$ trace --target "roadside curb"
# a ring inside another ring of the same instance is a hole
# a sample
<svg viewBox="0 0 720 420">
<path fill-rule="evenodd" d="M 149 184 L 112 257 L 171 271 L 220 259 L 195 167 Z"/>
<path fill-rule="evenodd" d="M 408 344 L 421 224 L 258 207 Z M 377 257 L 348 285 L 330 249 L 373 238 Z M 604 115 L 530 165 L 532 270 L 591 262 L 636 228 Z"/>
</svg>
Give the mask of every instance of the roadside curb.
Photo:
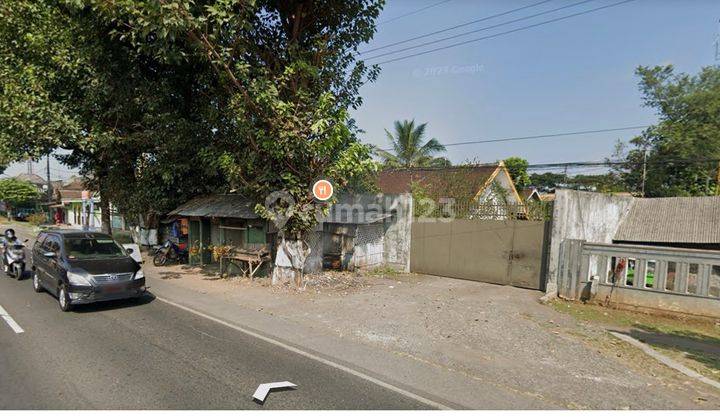
<svg viewBox="0 0 720 420">
<path fill-rule="evenodd" d="M 720 383 L 705 376 L 685 366 L 658 352 L 646 344 L 630 336 L 614 331 L 607 331 L 612 335 L 617 338 L 642 350 L 644 353 L 670 368 L 671 368 L 680 372 L 687 376 L 697 380 L 720 390 Z"/>
</svg>

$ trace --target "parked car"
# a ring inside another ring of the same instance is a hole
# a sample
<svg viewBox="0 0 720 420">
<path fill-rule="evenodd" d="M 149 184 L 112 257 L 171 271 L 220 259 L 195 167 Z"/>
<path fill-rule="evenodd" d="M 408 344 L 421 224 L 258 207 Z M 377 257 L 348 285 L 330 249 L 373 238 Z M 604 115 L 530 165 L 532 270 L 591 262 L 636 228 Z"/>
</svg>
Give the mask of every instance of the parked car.
<svg viewBox="0 0 720 420">
<path fill-rule="evenodd" d="M 36 292 L 47 291 L 57 297 L 62 311 L 68 311 L 74 305 L 105 301 L 140 297 L 146 291 L 144 274 L 139 264 L 129 256 L 127 251 L 109 235 L 95 232 L 60 230 L 47 230 L 39 234 L 32 251 L 33 287 Z"/>
</svg>

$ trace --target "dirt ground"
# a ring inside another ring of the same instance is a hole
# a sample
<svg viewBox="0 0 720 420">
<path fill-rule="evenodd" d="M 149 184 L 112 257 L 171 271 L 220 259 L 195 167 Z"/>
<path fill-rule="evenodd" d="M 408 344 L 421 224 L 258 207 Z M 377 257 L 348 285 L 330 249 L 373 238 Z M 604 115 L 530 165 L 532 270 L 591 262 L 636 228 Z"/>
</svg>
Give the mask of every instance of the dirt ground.
<svg viewBox="0 0 720 420">
<path fill-rule="evenodd" d="M 341 338 L 369 344 L 422 363 L 441 367 L 525 396 L 568 408 L 720 408 L 720 392 L 668 368 L 629 345 L 609 335 L 603 325 L 588 321 L 539 303 L 542 292 L 489 284 L 422 275 L 399 274 L 384 270 L 361 274 L 328 272 L 308 278 L 306 290 L 272 286 L 263 277 L 252 282 L 242 278 L 221 279 L 211 270 L 175 266 L 158 268 L 146 263 L 146 274 L 151 284 L 156 281 L 184 288 L 294 323 L 318 327 Z"/>
</svg>

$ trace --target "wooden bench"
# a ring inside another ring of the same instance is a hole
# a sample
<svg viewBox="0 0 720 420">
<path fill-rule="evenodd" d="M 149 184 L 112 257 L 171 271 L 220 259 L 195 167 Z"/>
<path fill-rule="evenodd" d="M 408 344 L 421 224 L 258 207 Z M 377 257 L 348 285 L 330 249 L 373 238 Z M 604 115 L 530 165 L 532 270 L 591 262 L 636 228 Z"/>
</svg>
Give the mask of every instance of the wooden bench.
<svg viewBox="0 0 720 420">
<path fill-rule="evenodd" d="M 243 276 L 248 277 L 252 280 L 254 275 L 264 263 L 270 261 L 270 254 L 266 247 L 256 249 L 237 249 L 232 251 L 227 255 L 220 258 L 220 276 L 223 277 L 227 274 L 228 269 L 230 265 L 234 265 L 239 268 Z"/>
</svg>

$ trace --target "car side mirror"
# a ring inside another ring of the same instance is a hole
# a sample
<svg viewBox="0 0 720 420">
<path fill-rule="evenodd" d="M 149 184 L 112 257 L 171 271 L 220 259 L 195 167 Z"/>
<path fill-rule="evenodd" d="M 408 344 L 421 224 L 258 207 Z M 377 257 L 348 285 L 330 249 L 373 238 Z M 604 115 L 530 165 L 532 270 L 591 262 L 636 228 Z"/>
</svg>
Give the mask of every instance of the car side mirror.
<svg viewBox="0 0 720 420">
<path fill-rule="evenodd" d="M 48 258 L 54 258 L 58 255 L 54 252 L 45 252 L 43 255 Z"/>
</svg>

